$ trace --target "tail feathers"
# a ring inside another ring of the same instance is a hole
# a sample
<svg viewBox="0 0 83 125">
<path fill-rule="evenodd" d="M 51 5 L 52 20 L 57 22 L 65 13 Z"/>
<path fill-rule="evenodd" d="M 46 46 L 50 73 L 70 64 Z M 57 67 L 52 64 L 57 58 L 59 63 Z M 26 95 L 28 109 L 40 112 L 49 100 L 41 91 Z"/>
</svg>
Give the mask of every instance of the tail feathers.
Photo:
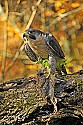
<svg viewBox="0 0 83 125">
<path fill-rule="evenodd" d="M 56 69 L 59 75 L 63 75 L 61 74 L 67 75 L 67 73 L 66 69 L 64 65 L 63 65 L 58 69 L 59 68 Z"/>
<path fill-rule="evenodd" d="M 62 65 L 62 71 L 66 76 L 67 74 L 67 73 L 66 69 L 64 65 Z"/>
</svg>

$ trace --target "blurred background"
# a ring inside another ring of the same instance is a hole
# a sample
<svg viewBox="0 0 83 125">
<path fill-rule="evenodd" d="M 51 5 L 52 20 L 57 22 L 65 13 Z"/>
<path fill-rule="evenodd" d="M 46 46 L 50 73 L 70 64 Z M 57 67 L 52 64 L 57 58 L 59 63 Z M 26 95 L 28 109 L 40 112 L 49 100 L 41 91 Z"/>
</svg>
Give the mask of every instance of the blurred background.
<svg viewBox="0 0 83 125">
<path fill-rule="evenodd" d="M 65 54 L 67 62 L 66 68 L 67 68 L 68 73 L 72 73 L 79 70 L 83 69 L 83 34 L 82 30 L 83 14 L 83 1 L 81 0 L 4 0 L 0 0 L 0 81 L 4 81 L 12 79 L 31 76 L 35 74 L 39 67 L 39 65 L 32 62 L 31 62 L 25 54 L 23 50 L 23 44 L 22 35 L 25 30 L 25 29 L 32 28 L 39 29 L 45 32 L 53 34 L 54 36 L 59 42 Z"/>
</svg>

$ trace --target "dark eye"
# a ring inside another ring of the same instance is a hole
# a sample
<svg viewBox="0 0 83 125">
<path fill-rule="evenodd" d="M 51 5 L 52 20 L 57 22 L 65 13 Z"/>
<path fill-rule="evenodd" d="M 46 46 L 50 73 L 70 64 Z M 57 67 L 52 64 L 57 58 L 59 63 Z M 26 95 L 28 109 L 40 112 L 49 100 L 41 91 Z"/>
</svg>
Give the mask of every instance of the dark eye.
<svg viewBox="0 0 83 125">
<path fill-rule="evenodd" d="M 34 40 L 36 40 L 36 38 L 33 34 L 29 34 L 29 38 L 30 38 Z"/>
<path fill-rule="evenodd" d="M 30 31 L 28 32 L 32 34 L 33 32 L 34 31 Z"/>
</svg>

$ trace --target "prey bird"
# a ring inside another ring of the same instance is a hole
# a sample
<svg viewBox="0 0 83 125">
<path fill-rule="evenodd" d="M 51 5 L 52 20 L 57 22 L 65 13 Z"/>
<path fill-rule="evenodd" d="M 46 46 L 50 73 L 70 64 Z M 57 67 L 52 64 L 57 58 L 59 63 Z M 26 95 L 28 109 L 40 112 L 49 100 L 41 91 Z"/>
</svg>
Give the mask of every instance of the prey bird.
<svg viewBox="0 0 83 125">
<path fill-rule="evenodd" d="M 67 74 L 66 70 L 64 65 L 61 60 L 65 60 L 65 57 L 63 52 L 58 42 L 54 37 L 52 34 L 49 34 L 36 29 L 28 29 L 27 31 L 26 29 L 23 35 L 23 39 L 26 40 L 26 43 L 24 47 L 24 50 L 27 56 L 28 56 L 30 60 L 34 62 L 38 61 L 38 59 L 47 59 L 49 60 L 50 68 L 50 73 L 54 74 L 56 70 L 61 76 L 62 72 L 65 74 Z M 56 64 L 59 62 L 60 62 L 63 64 L 58 65 Z"/>
</svg>

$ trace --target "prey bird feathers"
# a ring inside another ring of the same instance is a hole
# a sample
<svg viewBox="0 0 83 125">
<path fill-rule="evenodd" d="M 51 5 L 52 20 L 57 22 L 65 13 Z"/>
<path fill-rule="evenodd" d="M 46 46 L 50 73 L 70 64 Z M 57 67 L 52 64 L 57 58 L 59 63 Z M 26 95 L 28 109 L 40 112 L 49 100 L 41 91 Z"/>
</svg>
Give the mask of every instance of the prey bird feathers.
<svg viewBox="0 0 83 125">
<path fill-rule="evenodd" d="M 65 56 L 58 42 L 54 37 L 52 34 L 45 33 L 39 30 L 33 29 L 29 29 L 24 31 L 26 32 L 23 34 L 23 39 L 26 40 L 26 45 L 25 43 L 24 49 L 26 54 L 29 58 L 32 61 L 36 62 L 39 58 L 44 59 L 48 59 L 49 61 L 51 72 L 54 73 L 55 71 L 56 69 L 60 75 L 61 73 L 62 75 L 62 71 L 64 74 L 67 74 L 64 64 L 61 64 L 58 68 L 56 65 L 59 60 L 61 60 L 65 59 Z"/>
</svg>

